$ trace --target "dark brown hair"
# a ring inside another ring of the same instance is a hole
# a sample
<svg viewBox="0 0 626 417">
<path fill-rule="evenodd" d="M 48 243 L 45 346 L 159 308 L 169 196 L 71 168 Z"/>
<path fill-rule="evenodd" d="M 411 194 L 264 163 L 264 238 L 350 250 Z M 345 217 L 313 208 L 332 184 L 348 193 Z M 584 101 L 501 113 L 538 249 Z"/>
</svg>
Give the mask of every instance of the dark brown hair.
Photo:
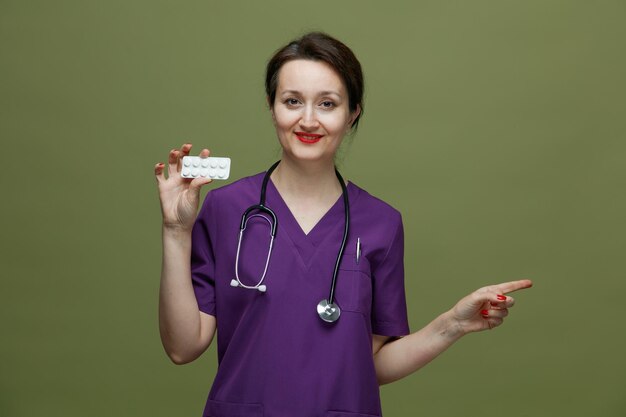
<svg viewBox="0 0 626 417">
<path fill-rule="evenodd" d="M 352 124 L 352 128 L 356 129 L 359 120 L 363 112 L 363 98 L 364 82 L 360 63 L 352 51 L 343 43 L 327 34 L 320 32 L 311 32 L 291 42 L 277 51 L 267 64 L 266 73 L 265 87 L 270 107 L 273 107 L 278 83 L 278 74 L 281 67 L 290 60 L 304 59 L 324 62 L 332 67 L 342 79 L 347 90 L 349 101 L 349 111 L 354 112 L 358 107 L 362 110 Z"/>
</svg>

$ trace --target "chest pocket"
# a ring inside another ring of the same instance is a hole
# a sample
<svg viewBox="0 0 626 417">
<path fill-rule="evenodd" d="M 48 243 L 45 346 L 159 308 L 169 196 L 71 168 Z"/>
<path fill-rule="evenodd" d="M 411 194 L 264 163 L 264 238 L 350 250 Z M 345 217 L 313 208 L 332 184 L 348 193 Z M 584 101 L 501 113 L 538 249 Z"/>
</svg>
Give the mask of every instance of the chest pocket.
<svg viewBox="0 0 626 417">
<path fill-rule="evenodd" d="M 209 399 L 207 402 L 204 414 L 205 417 L 263 417 L 264 412 L 262 404 L 254 403 L 251 404 L 235 403 L 219 401 Z"/>
<path fill-rule="evenodd" d="M 369 317 L 371 313 L 372 295 L 372 286 L 370 265 L 366 257 L 361 256 L 358 263 L 356 261 L 356 253 L 344 253 L 337 279 L 335 298 L 338 305 L 344 311 L 359 312 Z"/>
</svg>

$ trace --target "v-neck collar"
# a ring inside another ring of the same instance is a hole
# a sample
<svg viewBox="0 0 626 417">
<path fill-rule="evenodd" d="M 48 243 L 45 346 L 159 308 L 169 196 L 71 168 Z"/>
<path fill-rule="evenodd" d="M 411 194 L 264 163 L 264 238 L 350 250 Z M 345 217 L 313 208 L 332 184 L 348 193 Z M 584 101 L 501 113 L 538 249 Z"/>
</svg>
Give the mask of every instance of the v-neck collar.
<svg viewBox="0 0 626 417">
<path fill-rule="evenodd" d="M 304 264 L 308 268 L 319 247 L 324 243 L 326 239 L 339 237 L 343 230 L 345 222 L 343 193 L 306 235 L 302 228 L 289 208 L 276 187 L 270 178 L 267 187 L 267 196 L 268 206 L 274 210 L 278 218 L 278 234 L 285 233 L 294 245 Z M 357 188 L 349 181 L 346 186 L 349 202 L 351 206 L 355 198 Z"/>
</svg>

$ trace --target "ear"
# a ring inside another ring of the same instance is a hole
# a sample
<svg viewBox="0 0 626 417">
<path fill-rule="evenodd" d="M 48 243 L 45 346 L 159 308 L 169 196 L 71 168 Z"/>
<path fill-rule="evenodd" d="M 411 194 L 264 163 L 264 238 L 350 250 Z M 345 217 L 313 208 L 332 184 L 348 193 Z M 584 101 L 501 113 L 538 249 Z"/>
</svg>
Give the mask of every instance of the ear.
<svg viewBox="0 0 626 417">
<path fill-rule="evenodd" d="M 275 116 L 273 107 L 271 104 L 269 96 L 266 96 L 266 102 L 270 111 L 273 123 L 275 124 Z"/>
<path fill-rule="evenodd" d="M 353 113 L 352 111 L 348 124 L 351 129 L 352 127 L 354 122 L 357 118 L 361 112 L 361 107 L 357 103 L 357 107 Z"/>
</svg>

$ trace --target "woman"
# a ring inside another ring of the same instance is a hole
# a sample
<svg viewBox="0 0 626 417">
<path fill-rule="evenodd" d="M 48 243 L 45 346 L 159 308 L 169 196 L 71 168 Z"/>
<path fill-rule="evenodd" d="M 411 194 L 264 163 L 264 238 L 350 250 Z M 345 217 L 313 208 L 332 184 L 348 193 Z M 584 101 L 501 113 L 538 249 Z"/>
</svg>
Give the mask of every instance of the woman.
<svg viewBox="0 0 626 417">
<path fill-rule="evenodd" d="M 381 416 L 378 385 L 393 382 L 418 370 L 466 333 L 498 327 L 515 301 L 504 294 L 532 285 L 528 279 L 481 288 L 463 299 L 420 331 L 409 334 L 404 288 L 402 219 L 395 209 L 350 182 L 346 184 L 335 169 L 334 158 L 344 136 L 355 129 L 362 113 L 363 81 L 360 64 L 349 48 L 323 33 L 310 33 L 280 49 L 267 65 L 266 92 L 271 115 L 282 150 L 281 161 L 265 173 L 248 177 L 209 192 L 196 218 L 200 187 L 212 181 L 206 178 L 186 179 L 180 176 L 182 157 L 191 153 L 191 143 L 170 152 L 167 180 L 162 162 L 155 166 L 163 216 L 163 259 L 160 298 L 160 325 L 162 342 L 169 357 L 177 364 L 191 362 L 209 347 L 218 325 L 218 370 L 203 415 L 217 417 L 240 416 Z M 271 215 L 265 211 L 253 210 L 242 239 L 239 234 L 242 213 L 262 199 L 274 211 L 279 222 L 275 240 L 270 242 Z M 210 151 L 204 148 L 199 155 L 207 158 Z"/>
</svg>

